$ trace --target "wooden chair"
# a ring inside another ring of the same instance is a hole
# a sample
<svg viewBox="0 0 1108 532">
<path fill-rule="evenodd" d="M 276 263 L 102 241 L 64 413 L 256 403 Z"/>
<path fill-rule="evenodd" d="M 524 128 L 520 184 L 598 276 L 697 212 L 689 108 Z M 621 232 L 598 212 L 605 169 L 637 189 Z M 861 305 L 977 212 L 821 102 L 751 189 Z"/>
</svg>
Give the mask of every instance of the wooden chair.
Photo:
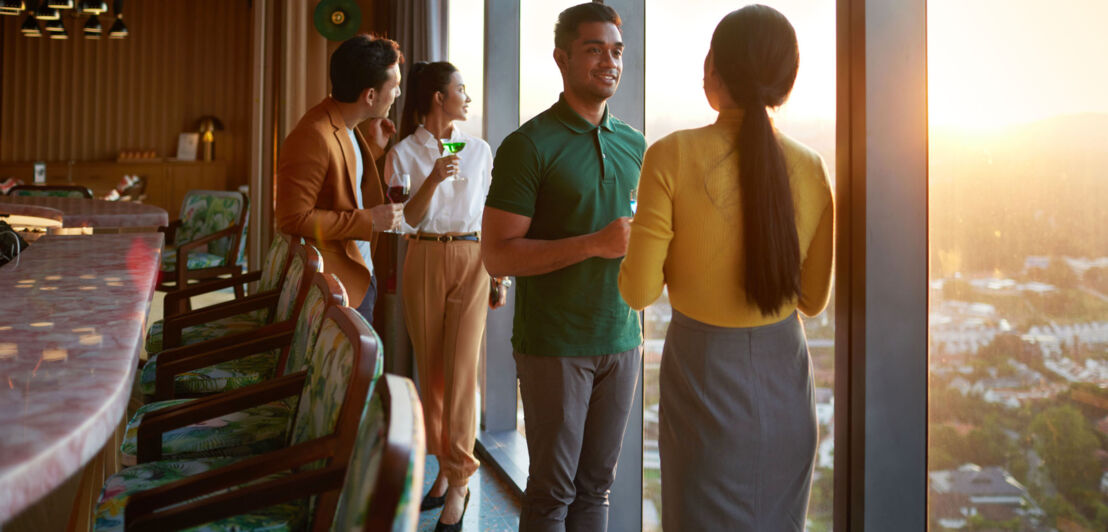
<svg viewBox="0 0 1108 532">
<path fill-rule="evenodd" d="M 257 283 L 254 293 L 261 293 L 280 289 L 280 283 L 286 271 L 291 256 L 289 252 L 293 245 L 303 245 L 303 238 L 278 233 L 273 239 L 263 260 L 261 269 L 233 275 L 229 277 L 201 282 L 166 294 L 163 306 L 163 316 L 172 316 L 193 310 L 191 300 L 198 296 L 229 288 L 233 288 L 236 299 L 245 297 L 249 283 Z"/>
<path fill-rule="evenodd" d="M 240 192 L 232 191 L 190 190 L 183 200 L 179 218 L 159 230 L 165 233 L 165 247 L 156 290 L 168 292 L 186 288 L 190 281 L 203 280 L 242 273 L 238 261 L 243 243 L 248 211 L 248 198 Z"/>
<path fill-rule="evenodd" d="M 358 440 L 341 484 L 336 483 L 335 473 L 325 471 L 303 473 L 301 479 L 305 485 L 311 485 L 314 476 L 329 478 L 328 488 L 342 487 L 331 530 L 348 530 L 415 532 L 418 521 L 425 460 L 425 437 L 421 406 L 413 381 L 396 375 L 385 375 L 384 386 L 379 384 L 377 388 L 388 395 L 380 400 L 384 428 L 378 428 L 370 421 L 376 417 L 372 403 L 368 406 L 359 430 Z"/>
<path fill-rule="evenodd" d="M 287 425 L 296 404 L 289 401 L 276 401 L 268 404 L 230 412 L 198 424 L 182 425 L 166 422 L 162 418 L 178 416 L 180 412 L 195 408 L 208 408 L 225 400 L 223 392 L 197 399 L 175 399 L 148 403 L 139 408 L 127 425 L 120 451 L 125 466 L 165 458 L 178 459 L 208 456 L 240 456 L 269 451 L 288 445 Z M 169 388 L 177 376 L 201 368 L 271 351 L 278 348 L 282 350 L 277 377 L 305 370 L 318 337 L 326 310 L 329 306 L 346 305 L 345 291 L 335 275 L 316 272 L 313 277 L 292 331 L 273 326 L 259 330 L 249 341 L 210 352 L 180 358 L 159 366 L 158 387 Z"/>
<path fill-rule="evenodd" d="M 268 527 L 300 530 L 308 521 L 329 520 L 338 502 L 338 491 L 320 492 L 310 504 L 308 497 L 286 498 L 283 502 L 256 504 L 266 497 L 253 491 L 258 481 L 277 482 L 278 486 L 264 482 L 268 491 L 286 495 L 300 484 L 294 473 L 347 464 L 356 439 L 359 424 L 373 388 L 381 357 L 379 337 L 356 311 L 344 306 L 332 306 L 326 311 L 320 335 L 310 359 L 310 369 L 287 375 L 252 387 L 229 392 L 219 405 L 184 411 L 172 416 L 187 418 L 179 422 L 194 423 L 225 413 L 228 408 L 240 409 L 299 395 L 297 410 L 290 429 L 290 447 L 250 458 L 201 458 L 189 460 L 151 462 L 128 468 L 109 478 L 102 489 L 93 530 L 157 530 L 176 529 L 213 520 L 211 511 L 232 511 L 238 515 L 216 523 L 221 527 L 247 530 Z M 254 495 L 243 501 L 223 502 L 227 495 L 245 490 Z"/>
<path fill-rule="evenodd" d="M 186 375 L 181 375 L 166 388 L 156 388 L 158 365 L 199 353 L 204 353 L 241 343 L 258 335 L 257 330 L 267 323 L 278 326 L 278 330 L 291 330 L 304 300 L 312 273 L 322 271 L 322 257 L 311 245 L 295 246 L 279 293 L 268 292 L 170 317 L 164 320 L 161 341 L 157 342 L 157 338 L 147 338 L 147 353 L 153 353 L 141 370 L 139 385 L 143 394 L 158 400 L 172 399 L 175 394 L 195 395 L 208 394 L 259 382 L 272 375 L 278 361 L 275 353 L 257 355 L 203 368 Z"/>
<path fill-rule="evenodd" d="M 315 496 L 321 501 L 303 528 L 318 531 L 414 532 L 418 523 L 418 504 L 423 481 L 425 446 L 421 406 L 413 382 L 403 377 L 385 374 L 378 381 L 361 417 L 352 451 L 346 463 L 333 462 L 325 468 L 311 469 L 300 467 L 313 461 L 313 456 L 298 455 L 287 467 L 297 471 L 287 476 L 272 478 L 247 486 L 209 496 L 184 506 L 170 508 L 164 494 L 171 491 L 168 486 L 163 493 L 144 492 L 134 495 L 126 508 L 126 520 L 129 530 L 160 530 L 195 526 L 214 521 L 221 524 L 249 520 L 242 515 Z M 230 467 L 240 471 L 256 466 L 251 460 Z M 338 502 L 334 507 L 321 502 L 338 494 Z M 266 473 L 255 472 L 254 479 Z"/>
<path fill-rule="evenodd" d="M 55 197 L 59 197 L 92 199 L 93 195 L 92 190 L 84 186 L 74 185 L 16 185 L 9 190 L 8 195 L 14 196 Z"/>
</svg>

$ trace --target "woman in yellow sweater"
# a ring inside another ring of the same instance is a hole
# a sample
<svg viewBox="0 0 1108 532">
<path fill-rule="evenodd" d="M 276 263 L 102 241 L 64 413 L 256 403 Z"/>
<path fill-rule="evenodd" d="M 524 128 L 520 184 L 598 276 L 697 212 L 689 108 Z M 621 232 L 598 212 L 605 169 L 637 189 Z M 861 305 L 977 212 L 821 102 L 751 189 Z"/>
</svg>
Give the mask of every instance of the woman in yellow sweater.
<svg viewBox="0 0 1108 532">
<path fill-rule="evenodd" d="M 656 300 L 667 285 L 673 312 L 664 347 L 660 376 L 660 435 L 663 527 L 667 530 L 803 530 L 817 441 L 811 365 L 804 332 L 796 310 L 810 316 L 822 311 L 828 300 L 833 264 L 834 206 L 826 170 L 820 155 L 774 129 L 766 109 L 782 105 L 791 90 L 799 63 L 795 32 L 783 15 L 771 8 L 755 4 L 729 14 L 717 25 L 705 63 L 705 95 L 719 116 L 715 123 L 701 128 L 675 132 L 652 145 L 645 156 L 628 250 L 619 275 L 620 293 L 632 308 L 641 309 Z"/>
</svg>

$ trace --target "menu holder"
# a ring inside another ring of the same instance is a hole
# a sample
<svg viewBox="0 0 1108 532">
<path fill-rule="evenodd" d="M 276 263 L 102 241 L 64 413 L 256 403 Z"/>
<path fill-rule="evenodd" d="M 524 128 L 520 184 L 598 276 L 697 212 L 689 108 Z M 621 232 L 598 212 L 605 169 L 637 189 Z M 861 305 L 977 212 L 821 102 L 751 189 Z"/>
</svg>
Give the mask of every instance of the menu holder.
<svg viewBox="0 0 1108 532">
<path fill-rule="evenodd" d="M 176 159 L 182 161 L 192 161 L 196 160 L 198 146 L 199 144 L 199 133 L 194 132 L 190 133 L 185 132 L 179 135 Z"/>
</svg>

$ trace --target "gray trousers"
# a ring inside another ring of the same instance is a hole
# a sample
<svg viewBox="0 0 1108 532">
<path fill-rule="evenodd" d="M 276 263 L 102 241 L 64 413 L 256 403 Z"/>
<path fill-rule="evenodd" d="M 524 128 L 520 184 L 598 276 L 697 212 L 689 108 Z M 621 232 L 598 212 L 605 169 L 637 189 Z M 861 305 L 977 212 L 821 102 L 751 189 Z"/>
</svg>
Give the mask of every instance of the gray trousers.
<svg viewBox="0 0 1108 532">
<path fill-rule="evenodd" d="M 641 346 L 625 352 L 593 357 L 555 357 L 514 354 L 519 378 L 530 464 L 527 485 L 524 495 L 519 528 L 521 532 L 544 531 L 575 531 L 604 532 L 608 521 L 608 494 L 614 481 L 623 438 L 640 371 Z"/>
<path fill-rule="evenodd" d="M 661 461 L 663 530 L 703 530 L 799 532 L 804 529 L 817 443 L 817 434 L 811 364 L 802 325 L 796 313 L 777 323 L 751 328 L 723 328 L 699 322 L 674 310 L 664 346 L 660 375 L 660 419 L 659 440 Z"/>
</svg>

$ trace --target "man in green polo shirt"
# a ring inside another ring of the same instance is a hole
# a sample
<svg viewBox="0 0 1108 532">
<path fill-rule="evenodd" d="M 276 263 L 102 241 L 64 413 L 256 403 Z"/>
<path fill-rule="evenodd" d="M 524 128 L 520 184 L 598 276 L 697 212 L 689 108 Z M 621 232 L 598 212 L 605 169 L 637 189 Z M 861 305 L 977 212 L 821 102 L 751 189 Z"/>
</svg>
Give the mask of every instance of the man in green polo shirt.
<svg viewBox="0 0 1108 532">
<path fill-rule="evenodd" d="M 606 102 L 616 92 L 622 68 L 621 20 L 611 7 L 589 2 L 562 11 L 556 25 L 554 58 L 562 74 L 564 90 L 558 102 L 508 136 L 497 151 L 483 222 L 482 254 L 487 270 L 494 276 L 516 275 L 518 281 L 512 339 L 525 417 L 530 465 L 519 530 L 606 530 L 608 498 L 639 373 L 642 339 L 638 315 L 621 300 L 617 282 L 619 264 L 628 244 L 631 193 L 637 186 L 645 145 L 644 135 L 609 114 Z"/>
</svg>

